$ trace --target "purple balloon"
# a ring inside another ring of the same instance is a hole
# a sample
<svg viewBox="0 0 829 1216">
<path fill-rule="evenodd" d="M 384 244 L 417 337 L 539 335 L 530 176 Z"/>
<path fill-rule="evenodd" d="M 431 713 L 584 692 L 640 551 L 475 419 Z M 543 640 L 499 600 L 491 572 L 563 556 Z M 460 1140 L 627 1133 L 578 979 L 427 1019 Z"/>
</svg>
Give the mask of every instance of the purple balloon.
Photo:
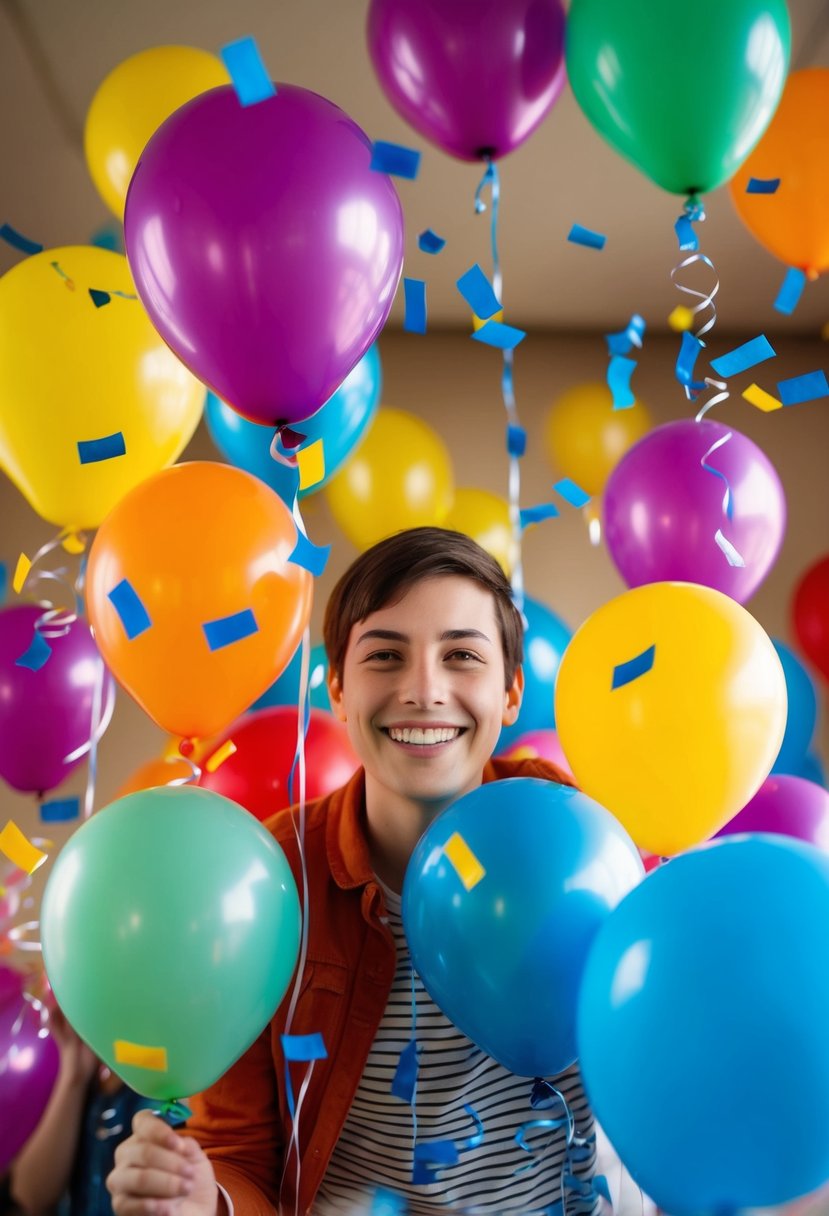
<svg viewBox="0 0 829 1216">
<path fill-rule="evenodd" d="M 24 980 L 23 974 L 12 968 L 0 964 L 0 1008 L 12 1002 L 19 1003 L 22 995 Z"/>
<path fill-rule="evenodd" d="M 42 1023 L 38 1009 L 22 998 L 15 1001 L 8 1001 L 0 1005 L 0 1174 L 4 1171 L 35 1129 L 45 1110 L 57 1076 L 59 1063 L 59 1050 Z"/>
<path fill-rule="evenodd" d="M 604 495 L 605 538 L 612 558 L 629 588 L 660 581 L 683 581 L 707 585 L 743 604 L 759 586 L 776 559 L 785 532 L 786 503 L 779 477 L 765 454 L 747 437 L 719 422 L 684 420 L 665 424 L 648 433 L 625 454 L 610 476 Z M 718 530 L 743 559 L 744 567 L 731 564 L 715 539 Z M 733 513 L 730 519 L 723 501 L 729 488 Z"/>
<path fill-rule="evenodd" d="M 197 96 L 170 116 L 148 142 L 132 178 L 125 207 L 125 246 L 137 290 L 157 330 L 180 359 L 220 398 L 250 420 L 272 426 L 301 421 L 321 408 L 365 353 L 387 319 L 401 272 L 404 241 L 402 207 L 390 177 L 370 169 L 373 146 L 362 130 L 335 104 L 305 89 L 279 84 L 276 96 L 243 108 L 230 85 Z"/>
<path fill-rule="evenodd" d="M 565 17 L 560 0 L 371 0 L 367 29 L 369 52 L 383 90 L 393 106 L 412 127 L 447 152 L 463 160 L 498 159 L 515 149 L 537 128 L 561 92 L 566 78 L 563 56 Z"/>
<path fill-rule="evenodd" d="M 716 835 L 721 836 L 750 832 L 766 832 L 795 838 L 816 846 L 829 854 L 829 791 L 812 782 L 796 776 L 774 774 L 769 776 L 746 807 Z"/>
<path fill-rule="evenodd" d="M 46 638 L 52 652 L 45 664 L 36 671 L 16 663 L 33 641 L 35 623 L 42 617 L 44 609 L 36 605 L 22 604 L 0 610 L 0 777 L 19 791 L 42 793 L 59 785 L 84 756 L 66 759 L 91 740 L 93 707 L 99 694 L 98 724 L 105 725 L 112 708 L 113 685 L 85 621 L 76 618 L 63 636 Z"/>
</svg>

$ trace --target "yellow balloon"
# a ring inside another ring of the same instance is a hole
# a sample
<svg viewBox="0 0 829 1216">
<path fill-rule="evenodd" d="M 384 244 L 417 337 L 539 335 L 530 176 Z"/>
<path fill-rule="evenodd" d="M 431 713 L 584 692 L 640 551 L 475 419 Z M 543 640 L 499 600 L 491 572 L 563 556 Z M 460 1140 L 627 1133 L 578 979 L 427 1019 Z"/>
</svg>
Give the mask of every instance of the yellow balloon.
<svg viewBox="0 0 829 1216">
<path fill-rule="evenodd" d="M 398 531 L 417 526 L 442 524 L 451 506 L 454 492 L 452 467 L 448 450 L 439 435 L 421 419 L 401 410 L 381 407 L 371 428 L 357 450 L 323 490 L 336 523 L 356 548 L 362 550 Z"/>
<path fill-rule="evenodd" d="M 136 295 L 125 256 L 95 247 L 67 247 L 42 252 L 21 262 L 0 279 L 0 465 L 42 517 L 60 526 L 79 529 L 96 527 L 129 489 L 177 459 L 197 426 L 205 400 L 205 387 L 178 361 L 155 330 Z M 89 290 L 99 293 L 97 307 Z"/>
<path fill-rule="evenodd" d="M 578 630 L 565 651 L 557 677 L 555 700 L 556 730 L 578 785 L 619 819 L 639 847 L 659 856 L 673 855 L 712 836 L 747 804 L 769 773 L 782 741 L 787 715 L 786 683 L 774 646 L 760 625 L 742 606 L 719 591 L 697 584 L 662 582 L 631 589 L 601 607 Z"/>
<path fill-rule="evenodd" d="M 507 576 L 511 575 L 517 556 L 516 545 L 507 501 L 487 491 L 475 488 L 458 488 L 455 493 L 454 502 L 442 523 L 444 527 L 464 533 L 471 537 L 498 561 Z"/>
<path fill-rule="evenodd" d="M 228 84 L 230 77 L 221 60 L 207 51 L 187 46 L 163 46 L 146 50 L 130 57 L 108 74 L 95 93 L 86 118 L 84 144 L 87 164 L 95 186 L 108 207 L 118 218 L 122 218 L 128 185 L 146 143 L 166 118 L 192 98 L 210 89 Z"/>
<path fill-rule="evenodd" d="M 590 495 L 601 494 L 612 470 L 627 450 L 651 428 L 652 422 L 645 407 L 639 402 L 629 409 L 614 410 L 611 391 L 606 384 L 589 383 L 570 388 L 561 395 L 549 411 L 545 422 L 544 439 L 547 456 L 553 467 L 574 481 Z"/>
</svg>

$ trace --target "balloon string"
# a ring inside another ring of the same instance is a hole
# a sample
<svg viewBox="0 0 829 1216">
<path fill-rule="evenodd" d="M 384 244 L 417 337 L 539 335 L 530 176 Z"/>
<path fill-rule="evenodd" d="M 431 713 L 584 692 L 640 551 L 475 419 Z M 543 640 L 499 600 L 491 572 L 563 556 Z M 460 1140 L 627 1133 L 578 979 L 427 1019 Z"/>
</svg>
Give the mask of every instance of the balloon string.
<svg viewBox="0 0 829 1216">
<path fill-rule="evenodd" d="M 44 638 L 57 638 L 66 635 L 81 613 L 81 607 L 78 581 L 81 577 L 80 571 L 77 579 L 72 579 L 68 567 L 62 566 L 51 569 L 37 569 L 40 563 L 71 537 L 83 552 L 86 541 L 85 535 L 70 529 L 63 529 L 57 535 L 40 547 L 32 559 L 19 591 L 24 591 L 43 607 L 44 611 L 35 624 L 36 629 Z M 34 590 L 44 583 L 56 584 L 61 590 L 66 592 L 69 606 L 58 607 L 51 595 L 38 597 Z"/>
<path fill-rule="evenodd" d="M 544 1079 L 536 1078 L 529 1103 L 533 1109 L 548 1109 L 555 1106 L 561 1106 L 561 1116 L 529 1120 L 521 1125 L 515 1135 L 515 1142 L 535 1159 L 520 1168 L 515 1173 L 522 1173 L 539 1165 L 553 1142 L 553 1140 L 538 1154 L 526 1141 L 527 1132 L 536 1129 L 548 1129 L 557 1133 L 562 1128 L 566 1129 L 565 1155 L 561 1170 L 560 1204 L 562 1216 L 566 1216 L 569 1193 L 573 1191 L 577 1200 L 592 1197 L 593 1189 L 591 1182 L 577 1178 L 573 1172 L 577 1159 L 585 1160 L 583 1155 L 592 1153 L 595 1137 L 581 1137 L 576 1134 L 575 1117 L 570 1106 L 561 1091 Z"/>
<path fill-rule="evenodd" d="M 703 201 L 692 194 L 686 201 L 683 212 L 676 222 L 676 228 L 681 250 L 690 250 L 689 255 L 681 260 L 671 271 L 671 279 L 679 291 L 699 301 L 688 309 L 693 319 L 699 318 L 702 322 L 692 334 L 702 349 L 707 345 L 703 339 L 714 327 L 717 317 L 715 298 L 719 292 L 720 282 L 713 263 L 708 256 L 698 251 L 698 238 L 691 225 L 704 222 L 706 218 Z M 700 382 L 693 381 L 683 384 L 687 399 L 694 401 L 706 389 L 713 390 L 713 394 L 695 414 L 695 421 L 701 421 L 710 409 L 726 400 L 730 395 L 726 382 L 706 375 Z M 707 267 L 714 276 L 713 286 L 707 291 L 698 290 L 678 281 L 677 275 L 695 264 Z M 703 322 L 700 314 L 705 312 L 710 314 Z"/>
<path fill-rule="evenodd" d="M 515 554 L 511 578 L 513 597 L 520 612 L 524 609 L 524 582 L 522 552 L 522 533 L 520 507 L 521 487 L 520 456 L 509 450 L 508 495 L 509 515 Z M 487 209 L 482 196 L 485 189 L 489 187 L 491 207 L 490 238 L 493 267 L 493 289 L 498 301 L 502 303 L 502 277 L 498 245 L 498 223 L 500 196 L 500 180 L 497 167 L 493 161 L 488 161 L 486 170 L 475 192 L 474 203 L 476 213 L 481 214 Z M 514 390 L 513 367 L 514 350 L 504 348 L 501 388 L 508 426 L 521 430 Z"/>
</svg>

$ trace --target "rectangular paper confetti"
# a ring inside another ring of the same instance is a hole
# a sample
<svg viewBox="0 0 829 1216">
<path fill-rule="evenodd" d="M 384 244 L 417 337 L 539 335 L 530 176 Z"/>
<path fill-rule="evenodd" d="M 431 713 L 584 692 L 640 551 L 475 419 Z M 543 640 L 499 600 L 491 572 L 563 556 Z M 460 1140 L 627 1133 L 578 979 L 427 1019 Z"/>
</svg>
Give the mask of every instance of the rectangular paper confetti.
<svg viewBox="0 0 829 1216">
<path fill-rule="evenodd" d="M 776 353 L 765 336 L 761 334 L 731 351 L 711 361 L 711 366 L 717 374 L 727 378 L 737 375 L 754 366 L 771 358 L 776 357 Z"/>
<path fill-rule="evenodd" d="M 571 505 L 577 508 L 581 508 L 590 502 L 591 496 L 584 491 L 578 484 L 568 478 L 563 478 L 553 485 L 553 489 Z"/>
<path fill-rule="evenodd" d="M 418 246 L 421 251 L 431 255 L 437 255 L 444 247 L 447 241 L 430 229 L 426 229 L 418 235 Z"/>
<path fill-rule="evenodd" d="M 404 289 L 405 309 L 403 329 L 407 332 L 421 334 L 426 333 L 427 312 L 426 307 L 426 285 L 424 281 L 410 278 L 404 278 Z"/>
<path fill-rule="evenodd" d="M 39 671 L 49 659 L 52 653 L 52 649 L 39 630 L 34 628 L 32 640 L 26 651 L 15 660 L 15 666 L 26 668 L 34 672 Z"/>
<path fill-rule="evenodd" d="M 0 228 L 0 238 L 13 247 L 26 254 L 35 254 L 41 252 L 44 246 L 27 238 L 13 228 L 10 224 L 4 223 Z"/>
<path fill-rule="evenodd" d="M 615 690 L 628 684 L 647 673 L 653 666 L 655 655 L 655 643 L 637 656 L 614 667 L 611 689 Z"/>
<path fill-rule="evenodd" d="M 460 834 L 456 832 L 449 838 L 444 846 L 443 851 L 457 873 L 467 891 L 471 890 L 482 880 L 487 872 Z"/>
<path fill-rule="evenodd" d="M 514 327 L 489 319 L 482 327 L 471 335 L 473 339 L 487 345 L 504 350 L 509 350 L 513 349 L 526 337 L 526 333 Z"/>
<path fill-rule="evenodd" d="M 688 331 L 683 332 L 675 369 L 675 375 L 680 384 L 690 393 L 701 391 L 705 386 L 705 381 L 694 381 L 694 370 L 697 359 L 703 347 L 703 343 L 694 335 Z"/>
<path fill-rule="evenodd" d="M 685 215 L 681 215 L 675 222 L 675 231 L 680 251 L 685 252 L 696 252 L 698 249 L 698 238 L 695 230 L 689 217 Z"/>
<path fill-rule="evenodd" d="M 124 579 L 109 592 L 107 597 L 110 601 L 118 615 L 128 640 L 133 640 L 151 627 L 152 622 L 146 609 L 137 593 L 127 579 Z"/>
<path fill-rule="evenodd" d="M 385 141 L 375 141 L 372 147 L 372 157 L 369 169 L 410 180 L 415 180 L 418 174 L 421 156 L 420 151 Z"/>
<path fill-rule="evenodd" d="M 806 283 L 806 275 L 801 269 L 790 267 L 787 272 L 774 303 L 774 309 L 784 315 L 791 315 L 799 302 Z"/>
<path fill-rule="evenodd" d="M 637 365 L 637 361 L 620 355 L 614 355 L 610 360 L 607 372 L 607 382 L 612 394 L 614 410 L 630 408 L 635 405 L 635 397 L 630 387 L 631 376 Z"/>
<path fill-rule="evenodd" d="M 325 479 L 325 461 L 323 439 L 320 438 L 304 448 L 300 448 L 296 453 L 299 472 L 299 489 L 306 489 L 318 484 Z"/>
<path fill-rule="evenodd" d="M 253 611 L 248 608 L 235 613 L 201 624 L 209 647 L 212 652 L 238 642 L 258 632 L 258 626 Z"/>
<path fill-rule="evenodd" d="M 92 301 L 96 308 L 103 307 L 111 302 L 111 296 L 109 292 L 93 288 L 89 288 L 88 293 Z"/>
<path fill-rule="evenodd" d="M 589 229 L 576 223 L 572 227 L 567 238 L 568 242 L 599 250 L 603 249 L 607 239 L 605 235 Z"/>
<path fill-rule="evenodd" d="M 527 434 L 525 428 L 519 425 L 510 423 L 507 427 L 506 434 L 506 448 L 509 455 L 514 457 L 521 458 L 525 455 L 527 440 Z"/>
<path fill-rule="evenodd" d="M 477 317 L 483 320 L 488 320 L 501 310 L 501 305 L 489 280 L 477 262 L 457 280 L 456 285 L 458 290 Z"/>
<path fill-rule="evenodd" d="M 401 1052 L 391 1084 L 391 1094 L 410 1104 L 413 1098 L 418 1068 L 418 1044 L 413 1038 Z"/>
<path fill-rule="evenodd" d="M 827 381 L 826 373 L 821 369 L 779 382 L 777 386 L 783 406 L 789 406 L 823 398 L 829 396 L 829 385 Z"/>
<path fill-rule="evenodd" d="M 209 773 L 213 773 L 232 755 L 236 753 L 237 748 L 234 742 L 229 739 L 207 758 L 204 764 L 205 769 Z"/>
<path fill-rule="evenodd" d="M 769 179 L 762 179 L 750 177 L 746 187 L 746 193 L 753 194 L 774 194 L 780 186 L 781 178 Z"/>
<path fill-rule="evenodd" d="M 298 528 L 296 545 L 290 556 L 289 561 L 307 570 L 315 577 L 321 575 L 325 569 L 331 550 L 331 545 L 319 546 L 314 543 Z"/>
<path fill-rule="evenodd" d="M 168 1065 L 166 1048 L 162 1047 L 150 1047 L 123 1040 L 114 1040 L 114 1055 L 116 1063 L 145 1069 L 151 1071 L 167 1072 Z"/>
<path fill-rule="evenodd" d="M 13 591 L 17 594 L 20 593 L 24 585 L 32 564 L 26 554 L 21 552 L 18 558 L 12 582 Z"/>
<path fill-rule="evenodd" d="M 123 432 L 119 431 L 107 436 L 93 440 L 77 442 L 79 458 L 82 465 L 106 460 L 125 455 L 126 450 Z"/>
<path fill-rule="evenodd" d="M 622 331 L 604 335 L 609 355 L 627 355 L 634 346 L 641 349 L 647 321 L 639 314 L 633 314 L 626 328 Z"/>
<path fill-rule="evenodd" d="M 522 529 L 545 521 L 546 520 L 558 517 L 560 513 L 557 507 L 552 502 L 520 509 L 520 522 Z"/>
<path fill-rule="evenodd" d="M 0 605 L 4 604 L 7 598 L 8 588 L 8 569 L 5 562 L 0 562 Z"/>
<path fill-rule="evenodd" d="M 39 810 L 41 822 L 47 823 L 62 822 L 69 822 L 79 818 L 80 810 L 80 800 L 76 796 L 64 799 L 57 799 L 41 803 Z"/>
<path fill-rule="evenodd" d="M 0 851 L 19 869 L 31 875 L 47 859 L 47 854 L 36 847 L 29 840 L 13 821 L 9 820 L 0 833 Z"/>
<path fill-rule="evenodd" d="M 292 1035 L 284 1034 L 280 1036 L 285 1060 L 296 1062 L 307 1061 L 329 1058 L 324 1042 L 323 1035 L 319 1032 L 302 1035 Z"/>
<path fill-rule="evenodd" d="M 742 393 L 743 398 L 756 407 L 764 412 L 770 412 L 782 408 L 782 402 L 778 400 L 761 388 L 756 384 L 752 384 L 746 389 Z"/>
<path fill-rule="evenodd" d="M 240 104 L 245 107 L 264 101 L 276 94 L 276 89 L 265 67 L 254 37 L 248 36 L 228 44 L 221 49 L 221 57 L 230 76 Z"/>
</svg>

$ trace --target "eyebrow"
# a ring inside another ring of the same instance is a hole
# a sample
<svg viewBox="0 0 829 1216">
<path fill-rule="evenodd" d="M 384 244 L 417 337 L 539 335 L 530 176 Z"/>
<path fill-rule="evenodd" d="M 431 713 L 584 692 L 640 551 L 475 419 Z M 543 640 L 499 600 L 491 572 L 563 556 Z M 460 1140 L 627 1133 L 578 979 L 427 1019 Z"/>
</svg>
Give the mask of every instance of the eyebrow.
<svg viewBox="0 0 829 1216">
<path fill-rule="evenodd" d="M 393 630 L 375 629 L 364 632 L 356 641 L 356 646 L 368 640 L 376 640 L 395 641 L 407 644 L 410 640 L 407 635 Z M 440 636 L 440 641 L 461 640 L 469 638 L 477 638 L 491 644 L 491 639 L 481 631 L 471 628 L 445 630 Z"/>
</svg>

